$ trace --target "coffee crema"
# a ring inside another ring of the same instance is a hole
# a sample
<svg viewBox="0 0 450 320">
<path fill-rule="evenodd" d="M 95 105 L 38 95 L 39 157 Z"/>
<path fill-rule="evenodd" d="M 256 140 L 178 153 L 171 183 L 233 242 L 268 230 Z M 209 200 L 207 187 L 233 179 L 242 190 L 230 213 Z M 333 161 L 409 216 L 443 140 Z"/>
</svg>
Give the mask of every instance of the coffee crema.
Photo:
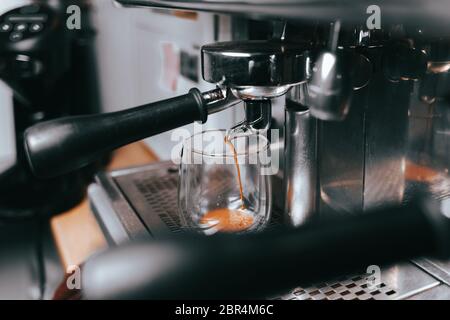
<svg viewBox="0 0 450 320">
<path fill-rule="evenodd" d="M 243 231 L 250 228 L 254 222 L 254 218 L 250 215 L 240 210 L 234 210 L 226 208 L 221 208 L 212 210 L 202 217 L 200 223 L 204 225 L 209 225 L 215 228 L 219 231 L 224 232 L 236 232 Z"/>
</svg>

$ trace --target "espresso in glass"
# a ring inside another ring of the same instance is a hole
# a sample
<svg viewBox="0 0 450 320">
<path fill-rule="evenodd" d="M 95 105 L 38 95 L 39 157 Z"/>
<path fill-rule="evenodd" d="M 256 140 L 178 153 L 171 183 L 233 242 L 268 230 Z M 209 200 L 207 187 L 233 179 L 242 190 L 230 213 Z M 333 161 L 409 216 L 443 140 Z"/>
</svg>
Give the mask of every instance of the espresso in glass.
<svg viewBox="0 0 450 320">
<path fill-rule="evenodd" d="M 219 232 L 247 232 L 262 229 L 268 221 L 271 207 L 271 185 L 270 176 L 263 174 L 262 158 L 267 157 L 270 152 L 268 141 L 264 136 L 252 135 L 228 137 L 224 130 L 209 130 L 193 136 L 186 140 L 183 145 L 180 174 L 179 193 L 179 206 L 182 220 L 187 228 L 207 234 L 213 234 Z"/>
</svg>

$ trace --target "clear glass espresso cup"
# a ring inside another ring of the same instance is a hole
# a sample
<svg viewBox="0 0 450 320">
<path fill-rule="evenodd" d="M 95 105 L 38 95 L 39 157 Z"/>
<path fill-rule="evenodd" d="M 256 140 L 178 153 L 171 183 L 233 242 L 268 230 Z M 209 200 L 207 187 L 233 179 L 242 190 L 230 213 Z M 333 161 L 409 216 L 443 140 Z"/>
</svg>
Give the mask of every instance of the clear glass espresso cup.
<svg viewBox="0 0 450 320">
<path fill-rule="evenodd" d="M 237 136 L 228 138 L 225 130 L 209 130 L 192 136 L 184 141 L 181 156 L 180 175 L 178 193 L 178 202 L 182 222 L 185 228 L 209 235 L 219 232 L 228 232 L 241 233 L 261 230 L 267 223 L 270 217 L 271 207 L 271 181 L 270 176 L 264 172 L 270 159 L 270 145 L 266 137 L 257 134 Z"/>
</svg>

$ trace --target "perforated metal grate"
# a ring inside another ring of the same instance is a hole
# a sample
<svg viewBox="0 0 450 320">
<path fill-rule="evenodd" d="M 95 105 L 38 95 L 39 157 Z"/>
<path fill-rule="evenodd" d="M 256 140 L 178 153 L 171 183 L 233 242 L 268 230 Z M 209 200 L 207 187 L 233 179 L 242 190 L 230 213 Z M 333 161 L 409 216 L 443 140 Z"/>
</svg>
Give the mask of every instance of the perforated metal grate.
<svg viewBox="0 0 450 320">
<path fill-rule="evenodd" d="M 376 286 L 371 286 L 368 280 L 369 275 L 362 275 L 360 276 L 354 276 L 344 277 L 337 280 L 318 284 L 302 288 L 297 288 L 285 295 L 276 298 L 274 299 L 289 300 L 385 300 L 394 299 L 398 296 L 397 292 L 384 283 L 382 283 Z"/>
<path fill-rule="evenodd" d="M 171 232 L 176 233 L 183 232 L 180 219 L 177 208 L 177 191 L 178 177 L 174 174 L 169 175 L 146 177 L 135 179 L 133 182 L 141 193 L 150 209 L 151 209 L 152 214 L 157 214 L 161 220 Z"/>
</svg>

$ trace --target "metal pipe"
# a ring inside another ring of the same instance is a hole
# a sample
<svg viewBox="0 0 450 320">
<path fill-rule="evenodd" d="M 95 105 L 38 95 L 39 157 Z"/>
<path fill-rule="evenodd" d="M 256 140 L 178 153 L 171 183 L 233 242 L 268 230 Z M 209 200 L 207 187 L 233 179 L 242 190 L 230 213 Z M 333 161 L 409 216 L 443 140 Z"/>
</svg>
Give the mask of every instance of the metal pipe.
<svg viewBox="0 0 450 320">
<path fill-rule="evenodd" d="M 303 224 L 312 218 L 312 214 L 316 211 L 317 162 L 316 141 L 317 120 L 311 117 L 309 109 L 304 105 L 293 101 L 288 97 L 286 101 L 285 142 L 284 190 L 285 196 L 285 205 L 284 209 L 288 222 L 295 227 Z M 293 94 L 296 94 L 295 90 L 303 90 L 303 85 L 293 88 Z"/>
</svg>

